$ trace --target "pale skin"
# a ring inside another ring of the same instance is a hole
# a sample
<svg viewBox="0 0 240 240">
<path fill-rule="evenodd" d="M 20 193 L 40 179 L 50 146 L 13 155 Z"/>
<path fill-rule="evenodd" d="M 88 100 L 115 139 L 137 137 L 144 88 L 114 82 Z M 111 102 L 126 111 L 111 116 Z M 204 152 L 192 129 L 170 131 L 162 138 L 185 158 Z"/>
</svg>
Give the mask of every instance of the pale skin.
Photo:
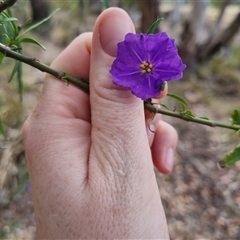
<svg viewBox="0 0 240 240">
<path fill-rule="evenodd" d="M 177 141 L 176 131 L 168 124 L 160 120 L 159 115 L 155 117 L 149 126 L 154 133 L 149 130 L 148 123 L 151 114 L 144 112 L 142 100 L 132 95 L 129 90 L 113 84 L 109 71 L 116 54 L 118 42 L 122 41 L 128 32 L 134 32 L 133 24 L 129 17 L 123 10 L 112 8 L 103 12 L 97 20 L 93 32 L 80 35 L 53 61 L 52 67 L 79 78 L 90 79 L 90 91 L 89 95 L 72 85 L 67 86 L 64 82 L 57 80 L 51 76 L 46 76 L 41 97 L 36 108 L 27 120 L 23 129 L 23 135 L 30 178 L 33 194 L 33 199 L 37 228 L 38 239 L 168 239 L 168 230 L 154 171 L 154 164 L 161 173 L 170 173 L 173 165 L 173 156 Z M 166 87 L 159 97 L 166 95 Z"/>
</svg>

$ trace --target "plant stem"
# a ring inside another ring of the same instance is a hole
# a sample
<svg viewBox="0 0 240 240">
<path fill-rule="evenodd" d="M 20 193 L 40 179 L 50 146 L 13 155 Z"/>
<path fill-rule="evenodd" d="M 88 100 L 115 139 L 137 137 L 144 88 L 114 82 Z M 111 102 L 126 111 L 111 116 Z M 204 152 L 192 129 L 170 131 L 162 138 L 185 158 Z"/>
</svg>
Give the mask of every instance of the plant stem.
<svg viewBox="0 0 240 240">
<path fill-rule="evenodd" d="M 86 92 L 88 93 L 89 91 L 89 85 L 88 81 L 84 81 L 86 80 L 76 78 L 69 75 L 64 72 L 61 72 L 54 69 L 42 63 L 38 60 L 34 58 L 27 57 L 16 52 L 12 50 L 8 47 L 3 44 L 0 43 L 0 52 L 2 52 L 3 53 L 5 57 L 7 57 L 20 61 L 29 65 L 43 72 L 49 73 L 49 74 L 54 76 L 59 79 L 64 81 L 68 84 L 69 83 L 75 84 L 73 85 L 77 86 L 82 89 Z"/>
<path fill-rule="evenodd" d="M 8 8 L 12 6 L 16 3 L 17 0 L 1 0 L 0 3 L 0 13 L 7 9 Z"/>
<path fill-rule="evenodd" d="M 144 102 L 144 108 L 148 110 L 153 113 L 158 113 L 181 119 L 186 121 L 193 122 L 200 124 L 205 125 L 212 127 L 218 127 L 230 129 L 238 131 L 240 130 L 240 125 L 224 123 L 224 122 L 215 121 L 203 118 L 190 116 L 180 112 L 176 112 L 160 108 L 156 108 L 156 106 L 148 102 Z"/>
<path fill-rule="evenodd" d="M 76 78 L 69 75 L 63 72 L 58 71 L 42 63 L 36 59 L 34 58 L 27 57 L 16 52 L 15 52 L 8 47 L 3 44 L 0 43 L 0 52 L 4 54 L 7 57 L 20 61 L 29 65 L 43 72 L 45 72 L 56 77 L 57 78 L 66 82 L 67 83 L 71 83 L 85 91 L 87 93 L 89 93 L 89 82 L 85 80 Z M 156 106 L 147 101 L 145 102 L 144 103 L 144 108 L 148 110 L 153 113 L 158 113 L 181 119 L 186 121 L 193 122 L 200 124 L 207 125 L 213 127 L 218 127 L 230 129 L 238 131 L 240 130 L 240 125 L 232 124 L 210 120 L 202 118 L 190 116 L 186 114 L 180 112 L 176 112 L 164 109 L 156 108 Z"/>
</svg>

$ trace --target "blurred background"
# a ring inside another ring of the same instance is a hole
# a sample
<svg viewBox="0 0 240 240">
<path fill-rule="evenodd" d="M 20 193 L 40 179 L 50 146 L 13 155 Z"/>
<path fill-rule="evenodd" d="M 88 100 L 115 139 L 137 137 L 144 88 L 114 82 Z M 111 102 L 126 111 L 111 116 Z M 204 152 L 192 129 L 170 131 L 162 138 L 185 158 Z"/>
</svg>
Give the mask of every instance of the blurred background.
<svg viewBox="0 0 240 240">
<path fill-rule="evenodd" d="M 126 10 L 134 22 L 137 32 L 146 32 L 150 25 L 159 17 L 164 17 L 164 21 L 159 25 L 159 31 L 165 31 L 176 40 L 180 55 L 187 66 L 182 80 L 169 82 L 169 92 L 177 94 L 185 98 L 189 103 L 189 108 L 197 116 L 207 117 L 214 120 L 229 122 L 231 112 L 235 109 L 240 111 L 240 1 L 228 0 L 209 1 L 211 0 L 194 1 L 120 0 L 104 1 L 92 0 L 50 1 L 28 0 L 20 0 L 11 8 L 15 18 L 19 18 L 19 25 L 31 18 L 34 23 L 46 17 L 57 8 L 61 9 L 49 21 L 28 35 L 43 44 L 47 48 L 46 52 L 34 45 L 23 46 L 22 54 L 38 59 L 42 62 L 48 64 L 78 35 L 87 31 L 92 31 L 96 19 L 103 9 L 110 6 L 117 6 Z M 167 121 L 175 127 L 179 135 L 179 143 L 177 149 L 175 165 L 172 175 L 166 176 L 156 172 L 159 187 L 168 220 L 171 239 L 240 239 L 240 163 L 225 169 L 219 169 L 218 162 L 223 158 L 225 154 L 239 143 L 239 137 L 234 132 L 200 125 L 162 116 L 163 120 Z M 34 239 L 36 231 L 31 195 L 31 187 L 29 183 L 21 136 L 21 126 L 36 105 L 39 98 L 45 74 L 24 64 L 22 71 L 22 82 L 16 77 L 8 83 L 15 62 L 10 59 L 5 59 L 0 68 L 0 114 L 5 135 L 0 136 L 0 239 Z M 160 102 L 171 110 L 180 108 L 172 98 L 167 97 Z M 20 99 L 19 87 L 23 90 L 22 102 Z"/>
</svg>

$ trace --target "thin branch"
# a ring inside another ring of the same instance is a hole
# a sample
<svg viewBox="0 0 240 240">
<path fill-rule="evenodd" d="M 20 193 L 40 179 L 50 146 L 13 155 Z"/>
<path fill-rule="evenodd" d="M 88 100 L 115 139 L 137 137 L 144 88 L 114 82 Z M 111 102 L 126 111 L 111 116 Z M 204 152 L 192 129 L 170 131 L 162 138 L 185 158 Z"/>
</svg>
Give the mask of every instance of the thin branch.
<svg viewBox="0 0 240 240">
<path fill-rule="evenodd" d="M 79 79 L 71 76 L 63 72 L 58 71 L 42 63 L 38 60 L 34 58 L 27 57 L 16 52 L 12 50 L 8 47 L 3 44 L 0 43 L 0 52 L 2 52 L 3 53 L 5 57 L 7 57 L 20 61 L 29 65 L 43 72 L 49 73 L 49 74 L 54 76 L 59 79 L 64 81 L 67 83 L 71 83 L 78 87 L 82 89 L 86 92 L 88 93 L 89 91 L 89 85 L 88 81 L 84 81 L 83 79 Z"/>
<path fill-rule="evenodd" d="M 0 0 L 0 13 L 7 9 L 8 8 L 12 6 L 16 3 L 17 0 Z"/>
<path fill-rule="evenodd" d="M 37 60 L 37 59 L 24 56 L 16 52 L 15 52 L 8 47 L 0 43 L 0 52 L 4 54 L 5 56 L 25 63 L 43 72 L 45 72 L 56 77 L 57 78 L 66 82 L 67 83 L 71 83 L 85 91 L 87 93 L 89 93 L 89 82 L 85 80 L 75 78 L 69 75 L 64 72 L 56 71 L 58 70 L 53 69 Z M 181 119 L 186 121 L 193 122 L 200 124 L 207 125 L 211 127 L 218 127 L 230 129 L 238 131 L 240 130 L 240 125 L 232 124 L 209 120 L 204 118 L 194 117 L 180 112 L 176 112 L 168 110 L 157 108 L 149 102 L 145 101 L 147 102 L 144 102 L 144 108 L 148 110 L 153 113 L 158 113 Z"/>
<path fill-rule="evenodd" d="M 238 131 L 240 130 L 240 125 L 224 123 L 224 122 L 215 121 L 203 118 L 192 116 L 179 112 L 175 112 L 168 110 L 157 108 L 155 106 L 148 102 L 144 102 L 144 108 L 148 110 L 153 113 L 158 113 L 181 119 L 186 121 L 193 122 L 200 124 L 205 125 L 212 127 L 218 127 L 230 129 Z"/>
</svg>

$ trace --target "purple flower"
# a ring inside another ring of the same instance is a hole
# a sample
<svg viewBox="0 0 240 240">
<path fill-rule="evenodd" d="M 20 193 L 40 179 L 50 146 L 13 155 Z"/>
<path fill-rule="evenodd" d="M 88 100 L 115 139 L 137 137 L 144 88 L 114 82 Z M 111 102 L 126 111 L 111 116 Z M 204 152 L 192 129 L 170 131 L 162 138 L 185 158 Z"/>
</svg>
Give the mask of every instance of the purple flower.
<svg viewBox="0 0 240 240">
<path fill-rule="evenodd" d="M 143 100 L 147 100 L 160 94 L 162 84 L 166 81 L 175 79 L 176 80 L 182 78 L 183 73 L 182 73 L 186 66 L 182 62 L 178 54 L 178 51 L 175 45 L 175 40 L 171 38 L 164 32 L 162 32 L 155 34 L 136 34 L 128 33 L 125 37 L 125 41 L 118 43 L 118 48 L 117 57 L 113 63 L 110 73 L 111 73 L 115 84 L 131 89 L 132 93 Z"/>
</svg>

